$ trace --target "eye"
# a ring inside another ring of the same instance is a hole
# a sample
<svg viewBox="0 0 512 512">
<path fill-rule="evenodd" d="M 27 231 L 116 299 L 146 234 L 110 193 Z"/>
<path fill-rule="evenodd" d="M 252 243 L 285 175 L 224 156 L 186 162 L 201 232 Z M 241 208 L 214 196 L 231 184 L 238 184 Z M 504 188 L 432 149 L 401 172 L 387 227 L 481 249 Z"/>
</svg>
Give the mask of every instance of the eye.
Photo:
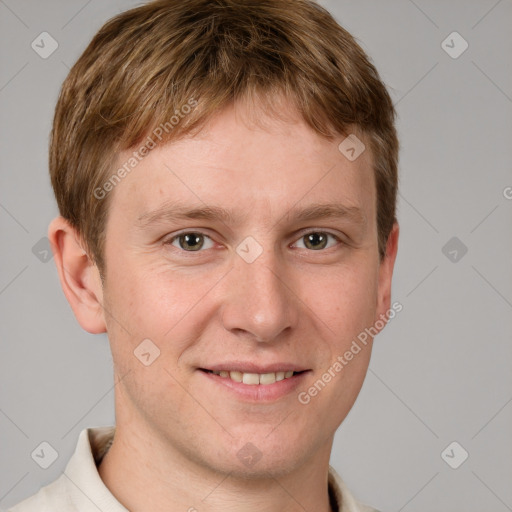
<svg viewBox="0 0 512 512">
<path fill-rule="evenodd" d="M 211 249 L 214 245 L 210 237 L 203 233 L 199 232 L 186 232 L 176 235 L 164 242 L 165 245 L 171 245 L 186 252 L 201 252 L 201 249 Z M 329 232 L 317 231 L 312 231 L 303 235 L 295 244 L 305 241 L 302 248 L 315 251 L 320 251 L 324 249 L 332 247 L 341 242 L 340 238 Z M 329 246 L 329 237 L 334 241 Z"/>
<path fill-rule="evenodd" d="M 185 232 L 177 235 L 164 242 L 167 245 L 171 245 L 187 252 L 199 252 L 203 248 L 209 249 L 213 247 L 213 243 L 211 239 L 206 235 L 202 233 L 198 232 Z M 210 240 L 211 245 L 205 247 L 205 240 Z"/>
<path fill-rule="evenodd" d="M 299 240 L 300 241 L 304 240 L 304 244 L 305 248 L 316 251 L 326 249 L 328 242 L 328 237 L 330 237 L 334 240 L 340 244 L 341 240 L 333 234 L 327 232 L 317 231 L 312 231 L 302 236 Z M 337 244 L 333 244 L 327 248 L 329 248 Z"/>
</svg>

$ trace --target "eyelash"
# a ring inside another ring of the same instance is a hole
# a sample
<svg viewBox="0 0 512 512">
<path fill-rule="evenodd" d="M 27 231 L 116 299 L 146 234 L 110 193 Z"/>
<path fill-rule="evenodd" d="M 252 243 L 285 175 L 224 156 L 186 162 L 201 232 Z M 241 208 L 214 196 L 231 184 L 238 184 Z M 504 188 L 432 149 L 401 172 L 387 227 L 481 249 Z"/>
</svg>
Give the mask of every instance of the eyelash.
<svg viewBox="0 0 512 512">
<path fill-rule="evenodd" d="M 208 249 L 201 249 L 197 251 L 187 251 L 179 247 L 172 246 L 173 242 L 177 240 L 182 236 L 191 234 L 200 235 L 207 238 L 211 240 L 211 237 L 204 233 L 200 231 L 186 231 L 177 234 L 163 242 L 167 245 L 171 246 L 179 252 L 184 253 L 188 253 L 195 254 L 204 252 Z M 309 235 L 321 233 L 329 236 L 333 238 L 339 245 L 343 245 L 344 243 L 341 238 L 328 231 L 320 230 L 314 230 L 308 231 L 302 234 L 297 240 L 298 241 Z M 311 253 L 318 252 L 325 252 L 332 248 L 337 246 L 333 246 L 322 249 L 316 251 L 306 248 L 304 249 Z"/>
</svg>

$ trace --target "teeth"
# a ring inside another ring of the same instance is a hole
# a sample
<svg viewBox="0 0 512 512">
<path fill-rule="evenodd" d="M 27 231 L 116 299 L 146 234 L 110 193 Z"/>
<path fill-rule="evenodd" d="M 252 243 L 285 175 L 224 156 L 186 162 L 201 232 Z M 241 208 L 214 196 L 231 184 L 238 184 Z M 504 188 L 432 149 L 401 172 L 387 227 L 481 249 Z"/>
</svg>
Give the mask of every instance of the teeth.
<svg viewBox="0 0 512 512">
<path fill-rule="evenodd" d="M 268 385 L 292 377 L 295 373 L 292 371 L 258 374 L 254 373 L 244 373 L 237 371 L 227 372 L 229 371 L 220 370 L 211 372 L 224 378 L 231 378 L 233 381 L 250 385 Z"/>
<path fill-rule="evenodd" d="M 260 383 L 260 376 L 257 374 L 249 373 L 245 373 L 244 372 L 242 381 L 244 384 L 255 385 L 256 385 Z"/>
<path fill-rule="evenodd" d="M 276 382 L 276 374 L 274 373 L 264 373 L 266 374 L 261 374 L 259 377 L 259 384 L 263 384 L 264 385 L 268 384 L 272 384 Z"/>
<path fill-rule="evenodd" d="M 236 371 L 228 372 L 231 379 L 237 382 L 241 383 L 243 380 L 243 375 L 241 372 Z"/>
</svg>

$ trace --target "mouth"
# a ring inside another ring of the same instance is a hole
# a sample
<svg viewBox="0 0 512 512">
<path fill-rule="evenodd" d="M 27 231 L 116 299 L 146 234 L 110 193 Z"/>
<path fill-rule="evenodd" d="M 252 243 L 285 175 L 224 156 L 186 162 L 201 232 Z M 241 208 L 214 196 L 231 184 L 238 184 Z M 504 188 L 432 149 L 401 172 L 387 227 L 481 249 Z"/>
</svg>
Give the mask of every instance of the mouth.
<svg viewBox="0 0 512 512">
<path fill-rule="evenodd" d="M 240 401 L 253 404 L 272 404 L 291 396 L 300 388 L 304 387 L 306 377 L 312 370 L 306 370 L 290 364 L 257 365 L 252 363 L 235 363 L 227 365 L 218 365 L 208 368 L 197 368 L 199 374 L 206 378 L 205 384 L 216 397 L 219 392 Z"/>
<path fill-rule="evenodd" d="M 202 368 L 200 370 L 206 373 L 218 376 L 224 379 L 227 379 L 236 383 L 242 383 L 251 386 L 266 386 L 274 384 L 278 382 L 293 378 L 293 377 L 304 373 L 308 370 L 297 371 L 287 370 L 263 373 L 252 373 L 235 370 L 230 371 L 228 370 L 213 370 Z"/>
</svg>

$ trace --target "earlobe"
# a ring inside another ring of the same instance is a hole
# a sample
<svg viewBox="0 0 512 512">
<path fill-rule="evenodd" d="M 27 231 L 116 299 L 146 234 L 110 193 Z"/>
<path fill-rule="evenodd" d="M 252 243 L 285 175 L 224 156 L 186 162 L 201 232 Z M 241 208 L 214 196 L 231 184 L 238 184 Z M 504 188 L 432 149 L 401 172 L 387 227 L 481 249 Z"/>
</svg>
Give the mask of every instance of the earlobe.
<svg viewBox="0 0 512 512">
<path fill-rule="evenodd" d="M 98 268 L 91 260 L 86 252 L 82 247 L 75 229 L 70 224 L 64 217 L 58 216 L 49 225 L 48 234 L 63 291 L 79 323 L 83 329 L 92 334 L 96 334 L 106 332 L 106 326 L 103 307 L 103 290 Z"/>
<path fill-rule="evenodd" d="M 393 271 L 398 249 L 399 227 L 398 223 L 395 222 L 387 240 L 386 249 L 386 253 L 380 264 L 379 273 L 378 291 L 376 319 L 381 319 L 388 316 L 391 305 L 391 292 Z"/>
</svg>

